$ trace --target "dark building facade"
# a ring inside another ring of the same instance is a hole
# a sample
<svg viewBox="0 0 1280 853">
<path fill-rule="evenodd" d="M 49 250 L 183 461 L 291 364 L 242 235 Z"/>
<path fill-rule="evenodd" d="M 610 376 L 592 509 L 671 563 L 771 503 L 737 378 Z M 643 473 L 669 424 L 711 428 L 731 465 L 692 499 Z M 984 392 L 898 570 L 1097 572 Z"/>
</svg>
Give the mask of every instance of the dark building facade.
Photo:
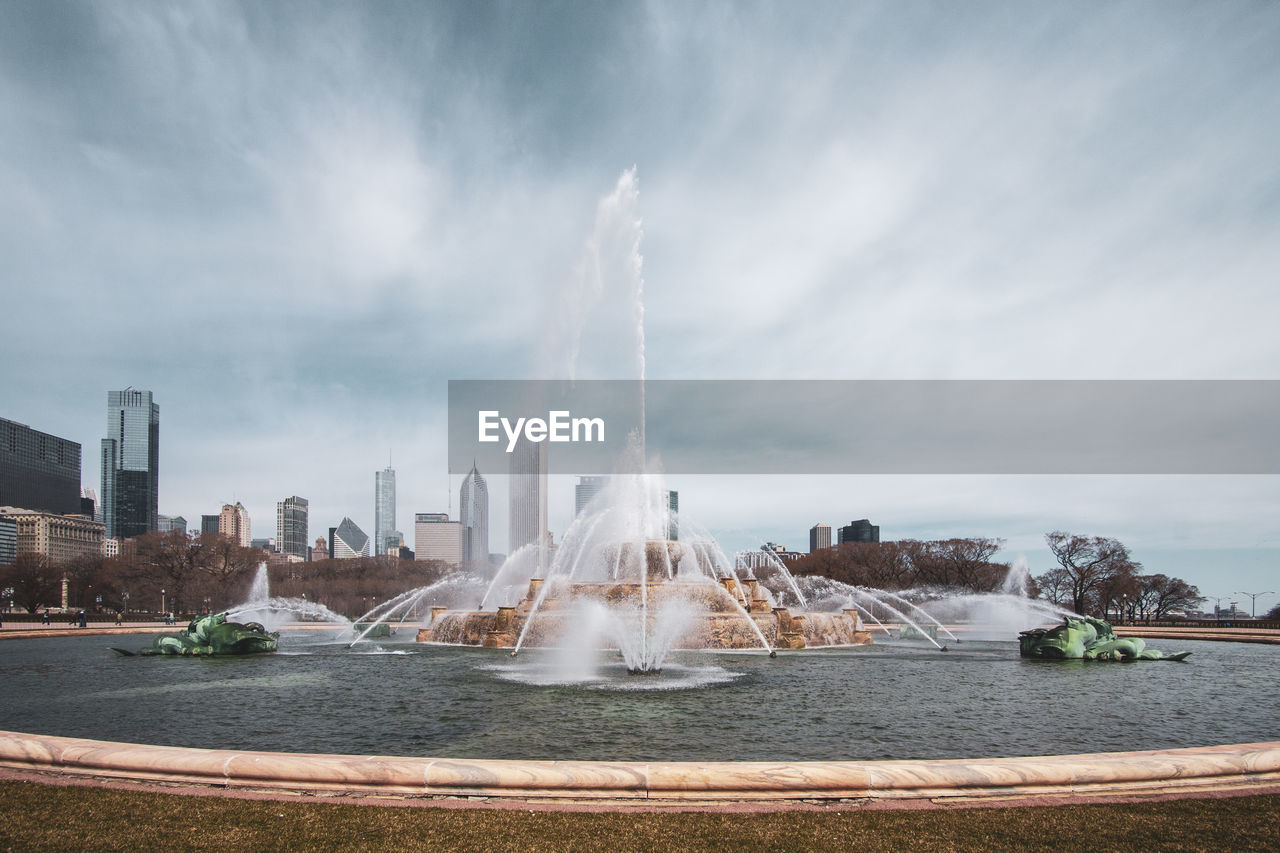
<svg viewBox="0 0 1280 853">
<path fill-rule="evenodd" d="M 77 514 L 82 512 L 80 496 L 81 460 L 81 444 L 33 429 L 28 426 L 0 418 L 0 506 L 10 506 L 59 514 Z"/>
<path fill-rule="evenodd" d="M 878 525 L 874 525 L 866 518 L 853 521 L 848 525 L 839 529 L 839 543 L 880 543 L 880 529 Z"/>
<path fill-rule="evenodd" d="M 158 529 L 159 406 L 154 403 L 151 392 L 128 388 L 122 391 L 108 391 L 107 420 L 107 437 L 102 440 L 102 499 L 107 538 L 126 539 Z"/>
</svg>

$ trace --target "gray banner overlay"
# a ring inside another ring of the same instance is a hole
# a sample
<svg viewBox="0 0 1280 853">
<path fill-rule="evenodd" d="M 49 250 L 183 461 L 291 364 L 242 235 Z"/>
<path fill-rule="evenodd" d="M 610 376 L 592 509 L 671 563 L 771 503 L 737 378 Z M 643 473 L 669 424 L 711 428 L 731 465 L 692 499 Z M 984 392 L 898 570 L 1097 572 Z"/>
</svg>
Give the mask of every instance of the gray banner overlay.
<svg viewBox="0 0 1280 853">
<path fill-rule="evenodd" d="M 545 422 L 549 474 L 607 474 L 615 470 L 632 431 L 639 433 L 643 420 L 645 449 L 667 473 L 712 474 L 1280 474 L 1280 380 L 1061 381 L 765 380 L 542 381 L 450 380 L 449 385 L 449 472 L 462 475 L 475 463 L 483 473 L 507 474 L 513 434 L 535 439 L 544 434 L 530 418 Z M 487 421 L 489 441 L 479 441 L 482 417 Z"/>
</svg>

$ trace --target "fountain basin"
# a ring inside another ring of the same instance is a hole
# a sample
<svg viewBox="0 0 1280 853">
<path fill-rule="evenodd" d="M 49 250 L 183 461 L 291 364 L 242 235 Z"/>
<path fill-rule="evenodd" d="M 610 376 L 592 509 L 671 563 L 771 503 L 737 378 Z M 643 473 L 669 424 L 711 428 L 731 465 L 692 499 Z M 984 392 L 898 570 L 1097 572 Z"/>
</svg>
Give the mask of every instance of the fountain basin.
<svg viewBox="0 0 1280 853">
<path fill-rule="evenodd" d="M 718 581 L 669 579 L 655 571 L 648 582 L 602 581 L 547 582 L 539 578 L 532 579 L 524 597 L 517 605 L 500 607 L 495 611 L 468 611 L 431 608 L 429 624 L 418 631 L 417 642 L 435 642 L 496 648 L 515 648 L 523 635 L 525 647 L 556 647 L 581 617 L 579 606 L 590 601 L 639 613 L 642 601 L 648 610 L 645 629 L 652 633 L 662 610 L 672 604 L 689 605 L 694 612 L 671 648 L 737 650 L 760 649 L 762 636 L 770 649 L 799 650 L 809 648 L 866 645 L 872 642 L 870 633 L 863 629 L 855 609 L 832 613 L 796 613 L 787 608 L 774 607 L 763 597 L 757 581 L 723 578 Z"/>
<path fill-rule="evenodd" d="M 927 761 L 815 762 L 644 762 L 494 760 L 249 752 L 145 745 L 0 731 L 0 767 L 77 777 L 241 789 L 434 797 L 491 797 L 685 801 L 730 800 L 746 801 L 827 800 L 964 802 L 983 799 L 1157 795 L 1202 795 L 1212 793 L 1259 793 L 1280 789 L 1280 742 L 1271 742 L 1120 753 Z"/>
</svg>

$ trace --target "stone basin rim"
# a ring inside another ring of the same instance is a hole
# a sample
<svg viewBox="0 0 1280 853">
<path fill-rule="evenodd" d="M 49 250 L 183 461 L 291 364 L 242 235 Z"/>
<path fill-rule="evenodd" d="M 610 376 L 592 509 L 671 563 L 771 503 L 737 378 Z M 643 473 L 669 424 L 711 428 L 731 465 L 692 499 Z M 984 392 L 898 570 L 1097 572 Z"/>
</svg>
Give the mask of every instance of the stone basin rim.
<svg viewBox="0 0 1280 853">
<path fill-rule="evenodd" d="M 1280 791 L 1280 741 L 1128 752 L 994 758 L 845 761 L 662 762 L 482 759 L 293 753 L 177 747 L 0 731 L 0 767 L 77 778 L 282 792 L 420 797 L 536 798 L 608 801 L 763 801 L 836 800 L 966 802 L 1030 797 L 1203 796 L 1216 793 Z"/>
</svg>

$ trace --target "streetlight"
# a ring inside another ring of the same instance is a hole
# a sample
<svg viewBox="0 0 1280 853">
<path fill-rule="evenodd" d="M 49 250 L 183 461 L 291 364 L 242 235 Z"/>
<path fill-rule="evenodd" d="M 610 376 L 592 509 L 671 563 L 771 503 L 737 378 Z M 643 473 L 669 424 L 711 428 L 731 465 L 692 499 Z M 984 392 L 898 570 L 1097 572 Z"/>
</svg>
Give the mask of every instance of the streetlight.
<svg viewBox="0 0 1280 853">
<path fill-rule="evenodd" d="M 161 605 L 160 612 L 163 614 L 167 612 L 165 605 L 165 598 L 166 590 L 162 588 L 160 592 L 161 592 Z"/>
<path fill-rule="evenodd" d="M 1251 618 L 1256 618 L 1256 598 L 1262 596 L 1270 594 L 1274 594 L 1274 591 L 1254 592 L 1252 593 L 1248 592 L 1238 591 L 1232 594 L 1238 594 L 1243 596 L 1247 596 L 1251 598 Z"/>
</svg>

